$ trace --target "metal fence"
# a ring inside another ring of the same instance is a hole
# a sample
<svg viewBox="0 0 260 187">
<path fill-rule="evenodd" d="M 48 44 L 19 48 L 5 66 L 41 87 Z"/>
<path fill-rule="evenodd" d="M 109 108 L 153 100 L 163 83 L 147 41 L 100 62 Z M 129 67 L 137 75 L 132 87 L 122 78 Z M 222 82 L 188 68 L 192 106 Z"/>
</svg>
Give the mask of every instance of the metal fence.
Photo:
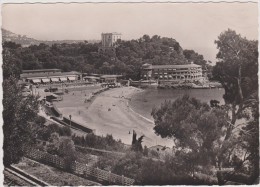
<svg viewBox="0 0 260 187">
<path fill-rule="evenodd" d="M 95 178 L 99 181 L 103 181 L 109 183 L 109 184 L 124 185 L 133 185 L 134 183 L 134 179 L 131 179 L 123 176 L 117 175 L 108 171 L 103 170 L 98 168 L 81 163 L 75 161 L 71 166 L 71 169 L 73 173 L 78 174 L 82 176 L 87 177 L 91 176 Z M 30 158 L 34 160 L 46 163 L 62 169 L 66 169 L 66 164 L 64 159 L 58 156 L 54 155 L 52 155 L 48 153 L 34 149 L 31 149 L 26 151 L 26 157 Z"/>
</svg>

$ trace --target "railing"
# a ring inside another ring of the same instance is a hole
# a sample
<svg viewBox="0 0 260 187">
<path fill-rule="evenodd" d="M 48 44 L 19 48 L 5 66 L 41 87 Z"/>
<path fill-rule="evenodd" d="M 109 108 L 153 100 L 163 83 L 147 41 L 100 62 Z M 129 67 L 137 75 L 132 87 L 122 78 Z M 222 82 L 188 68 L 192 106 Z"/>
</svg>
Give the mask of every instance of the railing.
<svg viewBox="0 0 260 187">
<path fill-rule="evenodd" d="M 122 176 L 111 173 L 111 172 L 92 167 L 85 164 L 81 163 L 75 161 L 71 166 L 72 171 L 73 173 L 81 175 L 81 176 L 86 177 L 91 176 L 96 178 L 97 180 L 107 182 L 110 184 L 123 185 L 133 185 L 134 183 L 134 179 L 132 179 Z M 66 164 L 63 158 L 60 157 L 55 155 L 52 155 L 48 153 L 41 151 L 33 149 L 31 149 L 26 151 L 26 156 L 34 160 L 43 162 L 49 164 L 54 165 L 54 166 L 59 168 L 64 169 L 66 168 Z"/>
<path fill-rule="evenodd" d="M 56 106 L 56 105 L 53 104 L 53 107 L 51 109 L 55 116 L 58 117 L 62 117 L 62 113 L 60 112 Z"/>
<path fill-rule="evenodd" d="M 64 117 L 63 118 L 63 122 L 64 122 L 71 125 L 71 127 L 73 127 L 81 130 L 87 133 L 93 133 L 94 131 L 94 129 L 89 128 L 75 121 L 68 119 L 70 118 Z"/>
<path fill-rule="evenodd" d="M 23 185 L 32 186 L 49 186 L 51 185 L 47 183 L 28 173 L 16 167 L 11 165 L 11 166 L 5 168 L 5 170 L 4 174 L 7 174 L 7 178 L 11 177 L 10 179 L 14 178 L 12 177 L 19 178 L 18 182 L 18 184 L 21 179 L 22 181 L 22 183 L 17 185 L 25 186 Z"/>
</svg>

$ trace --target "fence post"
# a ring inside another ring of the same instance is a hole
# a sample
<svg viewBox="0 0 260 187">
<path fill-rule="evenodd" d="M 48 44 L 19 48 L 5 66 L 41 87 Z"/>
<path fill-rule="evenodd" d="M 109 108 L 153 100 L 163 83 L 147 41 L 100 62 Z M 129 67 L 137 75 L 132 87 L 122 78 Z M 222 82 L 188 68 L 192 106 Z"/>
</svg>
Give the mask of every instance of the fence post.
<svg viewBox="0 0 260 187">
<path fill-rule="evenodd" d="M 98 176 L 96 176 L 99 181 L 99 168 L 97 166 L 96 171 L 96 175 Z"/>
<path fill-rule="evenodd" d="M 109 184 L 111 184 L 111 171 L 109 171 Z"/>
<path fill-rule="evenodd" d="M 122 175 L 122 185 L 124 185 L 124 175 Z"/>
</svg>

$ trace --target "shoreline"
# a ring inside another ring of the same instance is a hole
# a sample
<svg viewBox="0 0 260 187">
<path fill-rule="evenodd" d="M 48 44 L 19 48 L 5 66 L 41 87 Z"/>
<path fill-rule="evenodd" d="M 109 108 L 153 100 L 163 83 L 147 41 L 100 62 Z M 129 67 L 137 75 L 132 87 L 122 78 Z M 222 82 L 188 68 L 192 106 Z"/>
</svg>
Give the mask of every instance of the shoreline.
<svg viewBox="0 0 260 187">
<path fill-rule="evenodd" d="M 144 119 L 148 122 L 154 124 L 154 121 L 150 120 L 152 119 L 147 118 L 141 114 L 135 111 L 134 110 L 134 109 L 130 107 L 129 103 L 128 103 L 130 110 L 137 115 Z"/>
<path fill-rule="evenodd" d="M 143 145 L 149 146 L 160 145 L 169 147 L 173 147 L 173 141 L 168 139 L 163 139 L 155 134 L 153 129 L 154 125 L 154 122 L 135 111 L 130 107 L 129 102 L 133 96 L 137 93 L 143 92 L 145 90 L 134 87 L 123 87 L 110 89 L 99 94 L 95 98 L 92 104 L 87 107 L 83 104 L 76 106 L 72 106 L 68 103 L 62 107 L 56 105 L 63 114 L 65 116 L 72 115 L 72 119 L 90 128 L 95 129 L 97 135 L 106 136 L 106 134 L 112 134 L 115 139 L 120 139 L 123 143 L 127 144 L 131 144 L 132 140 L 132 133 L 134 129 L 136 132 L 138 137 L 145 135 Z M 77 99 L 77 97 L 72 97 L 71 101 L 69 102 L 73 103 L 74 98 Z"/>
</svg>

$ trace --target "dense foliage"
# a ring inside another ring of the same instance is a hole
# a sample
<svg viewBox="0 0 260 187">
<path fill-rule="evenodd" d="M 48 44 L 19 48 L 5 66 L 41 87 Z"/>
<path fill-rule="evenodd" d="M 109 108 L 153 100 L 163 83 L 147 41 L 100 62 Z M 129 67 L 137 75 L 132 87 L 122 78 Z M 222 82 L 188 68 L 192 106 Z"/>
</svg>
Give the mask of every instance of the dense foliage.
<svg viewBox="0 0 260 187">
<path fill-rule="evenodd" d="M 236 167 L 236 170 L 245 172 L 243 167 L 249 167 L 247 171 L 251 177 L 250 179 L 251 183 L 259 176 L 259 119 L 258 111 L 259 113 L 258 80 L 258 41 L 254 41 L 248 40 L 235 32 L 235 31 L 229 29 L 221 34 L 215 42 L 219 50 L 217 57 L 219 60 L 213 70 L 213 77 L 220 82 L 221 82 L 225 90 L 224 98 L 227 107 L 231 115 L 230 125 L 225 136 L 225 140 L 219 155 L 224 155 L 225 150 L 229 150 L 230 142 L 238 146 L 233 150 L 233 154 L 238 154 L 239 151 L 243 153 L 243 157 L 238 159 L 237 158 L 240 167 Z M 241 124 L 241 119 L 247 122 Z M 239 135 L 236 134 L 238 128 L 239 130 Z M 224 158 L 220 157 L 220 163 Z"/>
<path fill-rule="evenodd" d="M 190 164 L 183 157 L 183 155 L 177 155 L 174 157 L 170 156 L 165 159 L 165 161 L 161 161 L 149 159 L 142 156 L 141 152 L 128 152 L 125 156 L 118 159 L 113 162 L 113 166 L 111 167 L 111 171 L 117 174 L 126 176 L 135 179 L 135 184 L 144 185 L 199 185 L 212 184 L 216 184 L 216 180 L 203 180 L 201 176 L 197 177 L 193 177 L 189 175 L 184 165 Z"/>
<path fill-rule="evenodd" d="M 236 180 L 246 184 L 250 184 L 254 183 L 259 175 L 259 119 L 258 82 L 258 60 L 257 41 L 251 41 L 243 38 L 234 31 L 229 30 L 220 34 L 219 38 L 215 42 L 219 50 L 217 57 L 219 60 L 213 70 L 213 77 L 222 84 L 225 90 L 224 99 L 226 104 L 219 107 L 219 102 L 212 100 L 210 106 L 188 96 L 184 96 L 173 102 L 164 102 L 159 109 L 154 109 L 152 113 L 155 120 L 155 125 L 154 129 L 157 134 L 164 138 L 168 137 L 173 139 L 177 150 L 176 154 L 181 154 L 183 159 L 187 161 L 182 163 L 182 168 L 186 168 L 188 173 L 198 172 L 200 167 L 203 167 L 204 171 L 210 171 L 212 167 L 219 169 L 218 174 L 218 183 L 222 185 L 229 180 Z M 227 167 L 235 168 L 233 172 L 222 172 L 221 170 Z M 184 163 L 190 163 L 186 167 Z"/>
<path fill-rule="evenodd" d="M 71 134 L 71 129 L 68 127 L 64 126 L 60 126 L 54 123 L 53 123 L 46 126 L 42 126 L 37 133 L 37 137 L 39 140 L 48 141 L 51 136 L 52 133 L 58 133 L 60 137 L 61 136 L 71 136 L 72 132 Z"/>
<path fill-rule="evenodd" d="M 7 166 L 13 163 L 17 163 L 24 154 L 24 148 L 30 146 L 34 141 L 36 137 L 37 131 L 40 124 L 35 125 L 35 122 L 37 119 L 38 104 L 37 100 L 34 96 L 30 96 L 26 98 L 23 98 L 20 87 L 17 83 L 17 79 L 11 76 L 7 79 L 4 79 L 3 84 L 3 117 L 4 125 L 3 123 L 4 143 L 3 147 L 4 151 L 4 165 Z"/>
<path fill-rule="evenodd" d="M 218 152 L 219 146 L 219 142 L 223 136 L 224 132 L 228 125 L 227 121 L 228 117 L 227 113 L 223 110 L 216 108 L 212 109 L 208 104 L 202 103 L 198 100 L 185 95 L 173 102 L 167 101 L 161 105 L 160 109 L 153 109 L 152 114 L 154 118 L 155 122 L 155 128 L 154 126 L 155 133 L 159 135 L 164 138 L 173 138 L 176 146 L 178 150 L 178 154 L 181 154 L 192 164 L 189 171 L 194 172 L 196 166 L 203 166 L 205 167 L 209 165 L 214 166 L 216 162 L 216 156 Z"/>
<path fill-rule="evenodd" d="M 140 39 L 128 41 L 118 41 L 116 51 L 114 52 L 108 52 L 98 53 L 99 43 L 90 43 L 84 42 L 72 44 L 54 44 L 50 46 L 42 43 L 38 45 L 32 45 L 28 47 L 21 47 L 21 45 L 10 42 L 6 42 L 3 44 L 4 52 L 4 57 L 6 53 L 10 54 L 4 58 L 9 58 L 10 63 L 5 67 L 4 65 L 4 75 L 12 73 L 14 73 L 19 76 L 22 69 L 58 68 L 64 71 L 71 71 L 73 70 L 85 73 L 121 74 L 126 75 L 126 78 L 139 79 L 140 68 L 142 64 L 146 63 L 155 64 L 186 64 L 192 61 L 195 63 L 206 67 L 206 62 L 202 56 L 192 50 L 183 50 L 179 43 L 175 40 L 171 38 L 161 37 L 156 35 L 150 38 L 147 34 L 140 38 Z"/>
<path fill-rule="evenodd" d="M 103 149 L 111 151 L 121 151 L 119 152 L 125 151 L 126 148 L 125 147 L 121 140 L 115 140 L 112 135 L 108 134 L 105 137 L 96 135 L 91 133 L 92 134 L 88 134 L 84 137 L 85 136 L 76 136 L 74 135 L 73 134 L 72 139 L 75 143 L 77 145 L 85 147 L 85 146 L 88 147 L 100 149 Z"/>
</svg>

